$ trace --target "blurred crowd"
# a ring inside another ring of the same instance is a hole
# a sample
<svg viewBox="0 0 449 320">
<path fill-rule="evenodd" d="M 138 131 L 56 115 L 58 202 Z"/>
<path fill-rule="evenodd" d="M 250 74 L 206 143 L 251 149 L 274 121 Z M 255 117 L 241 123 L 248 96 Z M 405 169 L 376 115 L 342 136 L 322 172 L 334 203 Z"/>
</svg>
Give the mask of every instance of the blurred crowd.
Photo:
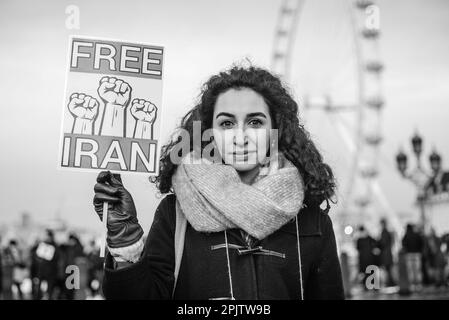
<svg viewBox="0 0 449 320">
<path fill-rule="evenodd" d="M 15 299 L 51 300 L 60 299 L 70 300 L 75 299 L 101 299 L 101 286 L 103 259 L 99 257 L 99 248 L 93 238 L 88 244 L 83 246 L 78 237 L 75 233 L 69 233 L 64 241 L 56 241 L 53 230 L 46 230 L 44 237 L 28 247 L 14 239 L 9 239 L 7 243 L 0 248 L 0 299 L 8 300 Z"/>
<path fill-rule="evenodd" d="M 61 240 L 60 236 L 56 242 L 53 230 L 46 230 L 45 235 L 31 245 L 27 245 L 12 237 L 0 247 L 0 299 L 10 300 L 14 299 L 41 300 L 66 299 L 103 299 L 101 285 L 104 259 L 100 257 L 100 249 L 93 237 L 83 245 L 75 233 L 69 233 Z M 393 288 L 400 294 L 418 293 L 429 287 L 447 290 L 449 286 L 449 233 L 438 236 L 433 229 L 426 233 L 419 226 L 411 224 L 406 225 L 403 232 L 400 236 L 389 228 L 387 221 L 383 219 L 380 223 L 380 231 L 376 236 L 362 224 L 353 235 L 353 246 L 356 250 L 355 263 L 351 263 L 349 257 L 343 252 L 341 257 L 342 269 L 345 280 L 345 286 L 349 298 L 355 286 L 366 291 L 374 289 L 367 283 L 373 283 L 375 289 Z M 373 270 L 379 270 L 378 279 L 373 282 Z"/>
<path fill-rule="evenodd" d="M 445 288 L 449 287 L 449 234 L 437 235 L 433 229 L 426 233 L 419 226 L 412 224 L 406 224 L 402 237 L 397 237 L 396 233 L 392 232 L 389 228 L 386 219 L 380 221 L 381 227 L 379 237 L 374 237 L 363 225 L 359 227 L 355 235 L 355 245 L 358 255 L 358 273 L 357 278 L 364 291 L 371 288 L 365 284 L 372 273 L 367 271 L 370 266 L 377 266 L 381 272 L 381 287 L 397 287 L 400 294 L 408 294 L 421 291 L 424 287 Z"/>
</svg>

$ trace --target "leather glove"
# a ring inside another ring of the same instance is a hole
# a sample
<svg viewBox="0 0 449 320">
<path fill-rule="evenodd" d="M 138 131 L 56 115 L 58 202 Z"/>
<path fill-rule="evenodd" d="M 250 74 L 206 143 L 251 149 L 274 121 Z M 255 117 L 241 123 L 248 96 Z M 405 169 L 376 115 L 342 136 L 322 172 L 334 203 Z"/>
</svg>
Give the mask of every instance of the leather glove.
<svg viewBox="0 0 449 320">
<path fill-rule="evenodd" d="M 119 174 L 113 174 L 109 171 L 101 171 L 97 177 L 97 182 L 93 189 L 95 193 L 93 202 L 95 210 L 102 221 L 103 213 L 103 202 L 108 201 L 107 241 L 108 248 L 120 248 L 129 246 L 135 243 L 142 237 L 144 232 L 138 222 L 135 205 L 131 195 L 124 187 Z"/>
</svg>

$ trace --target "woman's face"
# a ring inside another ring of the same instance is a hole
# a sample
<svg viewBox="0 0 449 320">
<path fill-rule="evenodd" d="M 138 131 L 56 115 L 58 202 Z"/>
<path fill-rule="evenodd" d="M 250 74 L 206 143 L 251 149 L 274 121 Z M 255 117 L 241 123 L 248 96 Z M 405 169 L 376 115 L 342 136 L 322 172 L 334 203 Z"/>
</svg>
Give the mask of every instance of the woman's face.
<svg viewBox="0 0 449 320">
<path fill-rule="evenodd" d="M 270 129 L 272 129 L 272 120 L 269 112 L 269 108 L 261 95 L 248 88 L 241 88 L 239 89 L 230 89 L 219 95 L 214 108 L 213 119 L 214 140 L 217 148 L 224 162 L 232 166 L 238 171 L 249 171 L 259 166 L 265 159 L 270 144 Z"/>
</svg>

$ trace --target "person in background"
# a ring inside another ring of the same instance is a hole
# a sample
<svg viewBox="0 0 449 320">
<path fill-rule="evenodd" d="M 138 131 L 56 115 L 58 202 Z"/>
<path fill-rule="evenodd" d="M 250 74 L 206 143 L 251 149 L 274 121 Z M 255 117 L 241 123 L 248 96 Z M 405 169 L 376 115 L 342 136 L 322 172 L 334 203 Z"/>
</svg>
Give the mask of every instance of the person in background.
<svg viewBox="0 0 449 320">
<path fill-rule="evenodd" d="M 444 256 L 445 265 L 444 272 L 444 277 L 443 284 L 446 288 L 447 287 L 449 286 L 449 233 L 445 233 L 442 237 L 442 249 Z"/>
<path fill-rule="evenodd" d="M 14 248 L 16 242 L 12 239 L 6 247 L 2 251 L 3 259 L 3 299 L 8 300 L 13 300 L 13 294 L 12 287 L 15 286 L 14 281 L 14 270 L 16 263 L 16 256 Z"/>
<path fill-rule="evenodd" d="M 408 278 L 410 281 L 412 291 L 416 291 L 421 289 L 422 285 L 422 254 L 424 247 L 424 243 L 423 239 L 419 233 L 414 229 L 414 225 L 410 224 L 407 224 L 405 234 L 402 240 L 402 244 L 405 255 L 405 260 L 407 268 Z"/>
<path fill-rule="evenodd" d="M 88 289 L 88 260 L 86 255 L 84 251 L 84 248 L 76 234 L 72 232 L 69 236 L 69 264 L 74 265 L 78 268 L 79 272 L 79 280 L 78 284 L 80 289 L 75 290 L 71 289 L 70 292 L 71 292 L 70 297 L 72 299 L 85 299 Z"/>
<path fill-rule="evenodd" d="M 381 232 L 380 237 L 378 243 L 380 250 L 380 263 L 386 274 L 386 286 L 388 287 L 396 285 L 392 274 L 393 260 L 392 248 L 394 244 L 394 237 L 393 233 L 388 230 L 387 222 L 386 219 L 381 219 L 380 224 L 381 222 Z"/>
<path fill-rule="evenodd" d="M 438 237 L 434 229 L 432 228 L 428 237 L 427 236 L 428 258 L 428 264 L 431 281 L 438 287 L 444 285 L 444 271 L 446 263 L 443 251 L 442 250 L 442 238 Z"/>
<path fill-rule="evenodd" d="M 3 254 L 1 246 L 2 240 L 0 236 L 0 299 L 2 299 L 3 289 L 3 263 L 2 256 Z"/>
<path fill-rule="evenodd" d="M 9 243 L 8 250 L 13 262 L 12 284 L 15 288 L 17 292 L 19 300 L 23 300 L 23 295 L 21 285 L 28 275 L 22 251 L 19 247 L 17 242 L 15 239 L 11 239 Z"/>
<path fill-rule="evenodd" d="M 431 250 L 430 249 L 428 241 L 428 237 L 424 230 L 425 229 L 421 226 L 415 226 L 415 229 L 422 239 L 423 247 L 421 254 L 421 282 L 423 286 L 427 286 L 432 284 L 430 265 Z"/>
<path fill-rule="evenodd" d="M 38 276 L 38 262 L 39 264 L 38 258 L 36 252 L 38 246 L 40 242 L 37 238 L 35 242 L 30 249 L 30 254 L 29 252 L 30 260 L 30 268 L 29 270 L 31 282 L 31 289 L 32 299 L 35 300 L 39 299 L 40 289 L 39 290 L 40 282 Z"/>
<path fill-rule="evenodd" d="M 35 299 L 41 299 L 45 297 L 50 300 L 54 298 L 53 294 L 56 284 L 58 273 L 59 248 L 54 239 L 54 234 L 52 230 L 47 230 L 44 241 L 39 242 L 35 252 L 36 257 L 37 277 L 37 284 L 36 282 L 37 289 Z M 42 283 L 46 283 L 46 289 L 44 293 Z"/>
<path fill-rule="evenodd" d="M 90 247 L 87 256 L 88 261 L 89 265 L 88 274 L 88 281 L 91 298 L 96 298 L 101 296 L 101 287 L 103 272 L 103 258 L 100 258 L 100 248 L 96 244 L 95 238 L 90 243 Z"/>
<path fill-rule="evenodd" d="M 376 247 L 376 240 L 370 236 L 368 232 L 362 224 L 358 229 L 358 234 L 356 242 L 356 248 L 358 252 L 358 257 L 359 275 L 361 279 L 361 284 L 364 290 L 368 290 L 366 285 L 366 281 L 370 273 L 366 271 L 367 267 L 371 266 L 376 264 L 376 259 L 374 255 L 374 251 Z"/>
</svg>

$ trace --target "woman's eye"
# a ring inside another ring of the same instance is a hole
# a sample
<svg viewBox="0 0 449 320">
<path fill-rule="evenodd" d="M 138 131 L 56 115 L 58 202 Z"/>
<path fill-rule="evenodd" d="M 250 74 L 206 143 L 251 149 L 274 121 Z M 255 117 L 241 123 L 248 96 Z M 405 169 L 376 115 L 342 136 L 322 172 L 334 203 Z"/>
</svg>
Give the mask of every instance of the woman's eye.
<svg viewBox="0 0 449 320">
<path fill-rule="evenodd" d="M 224 128 L 230 128 L 233 124 L 232 122 L 227 120 L 228 121 L 225 121 L 221 122 L 220 126 Z"/>
<path fill-rule="evenodd" d="M 257 119 L 253 119 L 249 121 L 249 124 L 253 127 L 259 127 L 263 125 L 263 122 L 261 120 Z"/>
</svg>

